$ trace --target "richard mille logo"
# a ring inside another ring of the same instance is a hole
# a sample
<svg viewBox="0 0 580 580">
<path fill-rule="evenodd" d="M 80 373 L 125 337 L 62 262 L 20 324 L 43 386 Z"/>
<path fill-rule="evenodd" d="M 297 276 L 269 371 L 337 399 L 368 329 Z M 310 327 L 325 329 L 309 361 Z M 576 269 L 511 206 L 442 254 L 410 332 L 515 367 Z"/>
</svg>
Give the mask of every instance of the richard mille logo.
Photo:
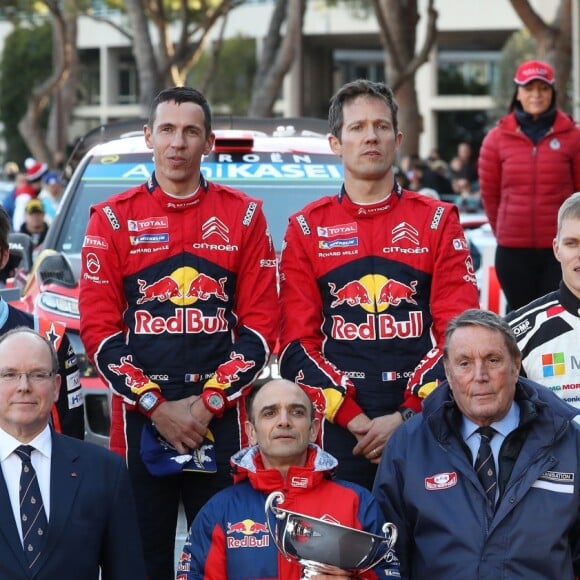
<svg viewBox="0 0 580 580">
<path fill-rule="evenodd" d="M 202 226 L 202 239 L 204 240 L 208 238 L 213 235 L 216 235 L 222 239 L 227 243 L 229 243 L 229 228 L 220 220 L 217 217 L 213 216 L 205 222 Z"/>
</svg>

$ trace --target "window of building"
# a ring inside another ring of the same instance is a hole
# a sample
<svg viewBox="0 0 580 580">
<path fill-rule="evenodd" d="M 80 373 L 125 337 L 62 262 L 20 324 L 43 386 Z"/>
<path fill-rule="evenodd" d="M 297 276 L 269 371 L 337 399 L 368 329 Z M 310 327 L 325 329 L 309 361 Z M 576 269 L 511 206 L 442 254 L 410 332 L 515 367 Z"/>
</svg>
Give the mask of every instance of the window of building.
<svg viewBox="0 0 580 580">
<path fill-rule="evenodd" d="M 118 79 L 118 104 L 132 104 L 136 103 L 138 99 L 139 89 L 138 76 L 135 62 L 132 57 L 128 56 L 119 56 Z"/>
<path fill-rule="evenodd" d="M 499 80 L 499 65 L 500 53 L 492 51 L 462 52 L 442 51 L 438 53 L 438 69 L 437 82 L 439 95 L 491 95 Z"/>
<path fill-rule="evenodd" d="M 88 49 L 79 51 L 79 71 L 78 78 L 79 80 L 77 88 L 78 105 L 99 105 L 101 101 L 100 70 L 99 55 L 99 49 Z"/>
</svg>

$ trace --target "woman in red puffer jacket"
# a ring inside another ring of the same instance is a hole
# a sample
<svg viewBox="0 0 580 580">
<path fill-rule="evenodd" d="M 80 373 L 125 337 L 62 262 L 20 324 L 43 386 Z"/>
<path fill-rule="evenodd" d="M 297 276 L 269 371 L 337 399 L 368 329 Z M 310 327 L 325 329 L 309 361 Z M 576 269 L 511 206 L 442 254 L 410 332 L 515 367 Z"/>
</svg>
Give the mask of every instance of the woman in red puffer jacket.
<svg viewBox="0 0 580 580">
<path fill-rule="evenodd" d="M 484 208 L 497 241 L 495 263 L 497 275 L 507 300 L 509 309 L 516 309 L 557 288 L 561 277 L 561 269 L 553 254 L 552 243 L 556 233 L 558 208 L 567 197 L 580 189 L 580 129 L 570 117 L 556 108 L 556 94 L 553 69 L 547 64 L 539 61 L 527 61 L 518 67 L 514 80 L 516 87 L 509 114 L 503 117 L 484 139 L 480 152 L 478 168 L 481 193 Z"/>
</svg>

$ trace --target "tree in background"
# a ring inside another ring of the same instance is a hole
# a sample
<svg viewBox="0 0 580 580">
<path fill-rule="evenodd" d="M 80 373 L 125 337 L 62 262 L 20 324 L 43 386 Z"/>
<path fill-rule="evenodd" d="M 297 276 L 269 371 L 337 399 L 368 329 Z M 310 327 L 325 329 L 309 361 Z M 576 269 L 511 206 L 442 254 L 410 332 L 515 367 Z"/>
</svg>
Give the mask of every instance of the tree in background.
<svg viewBox="0 0 580 580">
<path fill-rule="evenodd" d="M 37 83 L 45 81 L 52 68 L 52 29 L 50 23 L 45 22 L 36 26 L 17 28 L 5 38 L 5 47 L 0 60 L 0 119 L 4 126 L 4 137 L 6 144 L 6 159 L 16 161 L 22 167 L 24 159 L 32 154 L 30 149 L 20 134 L 18 128 L 19 121 L 25 116 L 27 108 L 27 101 L 26 96 L 31 94 L 33 88 Z M 48 122 L 48 110 L 39 118 L 39 127 L 45 130 Z"/>
<path fill-rule="evenodd" d="M 245 116 L 248 110 L 252 91 L 252 82 L 256 69 L 256 44 L 254 39 L 239 36 L 234 38 L 223 41 L 219 49 L 219 59 L 215 58 L 214 50 L 207 50 L 188 76 L 187 83 L 191 86 L 198 88 L 204 92 L 211 103 L 214 114 L 229 114 L 237 116 Z"/>
<path fill-rule="evenodd" d="M 399 117 L 399 124 L 405 136 L 402 143 L 400 153 L 401 157 L 416 154 L 419 149 L 419 138 L 423 129 L 422 120 L 419 112 L 415 81 L 415 73 L 428 59 L 437 37 L 437 12 L 434 7 L 434 0 L 429 0 L 426 12 L 427 19 L 426 34 L 422 44 L 417 51 L 417 27 L 421 17 L 417 0 L 371 0 L 379 27 L 379 35 L 385 54 L 385 76 L 387 83 L 393 90 L 400 106 Z"/>
<path fill-rule="evenodd" d="M 254 80 L 252 97 L 248 113 L 249 116 L 264 117 L 272 116 L 275 102 L 280 92 L 285 77 L 293 65 L 298 49 L 302 44 L 302 35 L 304 15 L 306 8 L 306 0 L 276 0 L 275 8 L 272 15 L 267 35 L 264 40 L 257 71 Z M 284 34 L 281 33 L 285 24 Z"/>
<path fill-rule="evenodd" d="M 53 166 L 62 161 L 66 154 L 67 137 L 66 132 L 75 101 L 77 57 L 76 40 L 78 10 L 87 4 L 86 0 L 41 0 L 5 0 L 3 15 L 13 21 L 15 39 L 21 34 L 27 35 L 27 31 L 32 31 L 31 41 L 25 54 L 19 55 L 20 48 L 6 46 L 1 61 L 6 64 L 2 77 L 4 86 L 13 99 L 21 101 L 14 106 L 24 111 L 10 120 L 10 124 L 17 123 L 17 129 L 30 154 L 37 159 Z M 48 43 L 38 43 L 35 31 L 45 29 L 49 37 Z M 26 89 L 18 93 L 13 92 L 11 86 L 22 82 L 26 85 Z M 43 63 L 38 72 L 33 65 L 38 61 Z M 33 68 L 27 65 L 29 60 Z"/>
<path fill-rule="evenodd" d="M 143 115 L 147 114 L 152 97 L 162 88 L 173 85 L 184 85 L 189 73 L 203 55 L 211 30 L 222 19 L 226 18 L 230 11 L 241 4 L 243 0 L 107 0 L 107 4 L 126 12 L 129 22 L 128 30 L 108 19 L 98 19 L 108 22 L 131 41 L 137 66 L 140 89 L 139 97 Z M 174 26 L 178 27 L 176 35 L 171 30 Z"/>
</svg>

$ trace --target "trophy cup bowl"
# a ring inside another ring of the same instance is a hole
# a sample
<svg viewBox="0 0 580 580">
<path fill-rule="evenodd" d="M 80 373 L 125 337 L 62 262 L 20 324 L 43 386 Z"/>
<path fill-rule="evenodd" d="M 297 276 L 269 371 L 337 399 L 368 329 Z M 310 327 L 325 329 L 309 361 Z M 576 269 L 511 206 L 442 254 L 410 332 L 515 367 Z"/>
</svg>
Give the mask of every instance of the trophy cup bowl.
<svg viewBox="0 0 580 580">
<path fill-rule="evenodd" d="M 353 573 L 361 573 L 372 568 L 382 561 L 391 562 L 394 558 L 393 548 L 397 538 L 396 526 L 390 522 L 383 525 L 381 536 L 291 511 L 278 507 L 284 500 L 283 492 L 273 492 L 268 496 L 265 506 L 267 527 L 278 549 L 288 560 L 295 559 L 303 566 L 302 579 L 307 579 L 317 574 L 332 574 L 339 571 L 347 571 Z M 272 530 L 269 511 L 274 514 L 276 523 Z"/>
</svg>

